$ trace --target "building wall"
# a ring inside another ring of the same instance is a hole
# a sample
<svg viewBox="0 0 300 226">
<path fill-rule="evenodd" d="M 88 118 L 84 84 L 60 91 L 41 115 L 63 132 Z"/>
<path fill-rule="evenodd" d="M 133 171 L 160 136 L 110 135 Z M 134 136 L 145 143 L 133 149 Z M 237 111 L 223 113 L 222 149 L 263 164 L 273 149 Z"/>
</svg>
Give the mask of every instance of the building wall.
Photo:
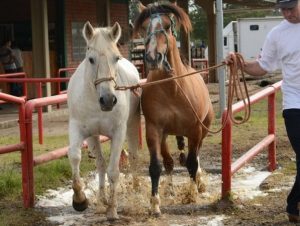
<svg viewBox="0 0 300 226">
<path fill-rule="evenodd" d="M 90 23 L 94 26 L 96 26 L 96 20 L 97 22 L 96 13 L 96 1 L 94 0 L 65 0 L 65 17 L 66 35 L 66 39 L 67 59 L 67 63 L 68 67 L 75 67 L 81 62 L 73 59 L 72 52 L 73 54 L 72 43 L 72 22 L 83 22 L 90 21 Z"/>
<path fill-rule="evenodd" d="M 72 46 L 72 22 L 80 22 L 84 23 L 89 20 L 93 26 L 99 26 L 97 25 L 105 26 L 107 22 L 98 20 L 104 17 L 103 12 L 107 9 L 103 6 L 98 12 L 98 18 L 97 15 L 97 1 L 101 3 L 101 6 L 105 5 L 106 0 L 65 0 L 65 39 L 66 59 L 68 67 L 77 67 L 81 60 L 74 60 L 72 54 L 73 53 Z M 11 24 L 15 26 L 15 32 L 16 30 L 16 26 L 21 29 L 13 35 L 17 40 L 22 46 L 20 46 L 23 51 L 28 51 L 28 56 L 32 56 L 31 33 L 31 11 L 30 0 L 7 0 L 1 1 L 0 14 L 0 24 Z M 117 20 L 122 27 L 122 36 L 119 47 L 123 56 L 128 58 L 128 44 L 130 40 L 128 20 L 129 13 L 128 4 L 128 0 L 109 0 L 110 6 L 110 22 L 112 26 Z M 51 65 L 56 67 L 51 67 L 51 74 L 54 75 L 57 68 L 56 61 L 56 41 L 55 34 L 57 32 L 57 23 L 61 23 L 61 21 L 57 21 L 57 8 L 56 0 L 47 0 L 48 6 L 48 16 L 50 33 L 49 36 L 50 51 L 53 52 L 53 61 Z M 31 59 L 26 60 L 26 72 L 31 76 L 32 63 Z M 21 36 L 23 42 L 18 41 Z M 26 39 L 26 43 L 22 45 L 24 41 Z M 0 73 L 2 72 L 0 66 Z"/>
<path fill-rule="evenodd" d="M 72 37 L 72 22 L 80 22 L 84 23 L 88 20 L 94 26 L 98 26 L 99 22 L 97 22 L 97 13 L 96 0 L 65 0 L 65 9 L 66 31 L 66 37 L 67 59 L 67 67 L 76 67 L 80 62 L 80 60 L 73 60 Z M 112 25 L 117 21 L 121 26 L 125 36 L 120 40 L 121 45 L 119 46 L 123 56 L 128 58 L 128 41 L 129 43 L 128 36 L 128 14 L 129 16 L 128 7 L 128 3 L 116 3 L 112 2 L 110 5 L 111 12 L 110 15 L 111 19 L 110 20 Z M 100 22 L 101 26 L 104 24 Z"/>
<path fill-rule="evenodd" d="M 117 21 L 120 25 L 122 29 L 122 34 L 121 38 L 119 42 L 119 47 L 123 56 L 127 58 L 129 57 L 129 47 L 130 37 L 129 22 L 129 11 L 128 2 L 126 3 L 111 3 L 111 11 L 110 9 L 111 15 L 110 13 L 111 21 L 111 25 L 113 25 Z"/>
</svg>

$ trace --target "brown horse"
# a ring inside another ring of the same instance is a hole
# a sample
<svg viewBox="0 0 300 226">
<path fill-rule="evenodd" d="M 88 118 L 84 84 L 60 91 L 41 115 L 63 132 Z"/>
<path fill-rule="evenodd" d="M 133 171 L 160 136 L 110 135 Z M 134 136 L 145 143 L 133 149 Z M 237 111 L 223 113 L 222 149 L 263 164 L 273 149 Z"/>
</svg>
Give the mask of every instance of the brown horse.
<svg viewBox="0 0 300 226">
<path fill-rule="evenodd" d="M 212 106 L 207 88 L 200 74 L 194 75 L 174 80 L 156 85 L 144 87 L 141 98 L 142 109 L 145 117 L 146 133 L 146 139 L 150 155 L 150 162 L 149 171 L 152 183 L 151 198 L 151 210 L 154 215 L 160 215 L 160 210 L 159 205 L 160 201 L 158 191 L 159 180 L 162 169 L 159 157 L 162 156 L 163 164 L 167 174 L 171 175 L 174 165 L 173 160 L 169 152 L 166 140 L 168 135 L 185 136 L 188 140 L 188 155 L 186 161 L 186 166 L 190 175 L 193 186 L 200 192 L 203 187 L 200 177 L 199 151 L 203 140 L 207 133 L 214 115 Z M 195 71 L 190 67 L 183 64 L 176 43 L 176 31 L 181 25 L 186 33 L 191 30 L 191 23 L 187 14 L 179 7 L 173 4 L 153 4 L 146 7 L 140 4 L 140 14 L 135 23 L 134 31 L 141 34 L 145 40 L 145 56 L 149 73 L 147 77 L 147 82 L 151 82 L 156 81 L 170 77 L 174 77 Z"/>
</svg>

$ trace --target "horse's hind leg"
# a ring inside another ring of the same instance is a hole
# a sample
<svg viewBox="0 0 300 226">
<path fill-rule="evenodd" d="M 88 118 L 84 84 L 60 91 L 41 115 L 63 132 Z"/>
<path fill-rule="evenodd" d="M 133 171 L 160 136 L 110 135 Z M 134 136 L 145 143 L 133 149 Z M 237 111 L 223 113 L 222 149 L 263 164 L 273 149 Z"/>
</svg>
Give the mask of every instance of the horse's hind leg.
<svg viewBox="0 0 300 226">
<path fill-rule="evenodd" d="M 106 210 L 107 202 L 105 187 L 105 180 L 106 166 L 104 157 L 102 152 L 100 143 L 99 138 L 98 136 L 92 136 L 87 139 L 88 147 L 90 152 L 94 153 L 96 158 L 96 166 L 99 179 L 99 186 L 98 190 L 97 199 L 98 210 L 99 212 L 103 212 Z"/>
<path fill-rule="evenodd" d="M 180 151 L 184 150 L 185 145 L 184 138 L 183 136 L 176 136 L 177 144 L 177 146 Z"/>
<path fill-rule="evenodd" d="M 185 144 L 184 139 L 184 137 L 182 136 L 176 136 L 177 145 L 179 152 L 180 150 L 179 161 L 181 166 L 186 166 L 186 157 L 184 151 Z"/>
<path fill-rule="evenodd" d="M 198 137 L 195 139 L 190 139 L 190 137 L 188 141 L 189 143 L 189 150 L 186 162 L 186 166 L 190 175 L 191 178 L 197 187 L 198 192 L 202 192 L 205 191 L 205 186 L 201 179 L 201 171 L 200 164 L 199 153 L 202 142 Z"/>
<path fill-rule="evenodd" d="M 83 185 L 81 181 L 79 171 L 80 173 L 79 165 L 80 167 L 81 155 L 81 146 L 84 139 L 82 135 L 78 132 L 78 128 L 71 123 L 70 122 L 69 131 L 69 135 L 70 145 L 68 153 L 68 157 L 71 165 L 72 171 L 72 181 L 73 179 L 72 187 L 74 192 L 73 199 L 73 208 L 78 211 L 82 211 L 86 209 L 88 206 L 88 201 L 83 191 Z"/>
<path fill-rule="evenodd" d="M 140 187 L 140 184 L 137 176 L 138 166 L 138 156 L 139 136 L 138 137 L 140 122 L 140 113 L 138 110 L 132 117 L 130 121 L 128 122 L 127 127 L 127 139 L 129 152 L 129 156 L 130 170 L 133 176 L 133 189 L 136 190 Z"/>
</svg>

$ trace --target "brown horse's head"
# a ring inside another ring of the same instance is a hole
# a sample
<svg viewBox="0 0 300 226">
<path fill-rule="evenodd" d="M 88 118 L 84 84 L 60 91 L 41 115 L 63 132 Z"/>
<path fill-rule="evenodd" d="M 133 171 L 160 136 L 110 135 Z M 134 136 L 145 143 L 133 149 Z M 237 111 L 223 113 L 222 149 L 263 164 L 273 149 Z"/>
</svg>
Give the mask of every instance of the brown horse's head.
<svg viewBox="0 0 300 226">
<path fill-rule="evenodd" d="M 176 30 L 182 25 L 187 34 L 191 29 L 191 23 L 188 16 L 184 11 L 184 10 L 174 4 L 151 4 L 146 7 L 140 4 L 140 13 L 139 17 L 135 20 L 134 32 L 142 34 L 145 40 L 145 56 L 147 64 L 150 69 L 163 68 L 168 68 L 167 53 L 169 51 L 173 48 L 177 48 L 176 43 Z"/>
</svg>

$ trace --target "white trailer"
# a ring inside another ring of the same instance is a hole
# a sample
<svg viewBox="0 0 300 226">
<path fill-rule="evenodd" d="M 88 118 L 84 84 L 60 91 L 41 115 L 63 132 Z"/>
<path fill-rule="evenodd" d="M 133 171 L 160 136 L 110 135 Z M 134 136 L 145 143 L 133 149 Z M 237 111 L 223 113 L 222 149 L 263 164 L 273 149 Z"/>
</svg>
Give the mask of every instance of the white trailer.
<svg viewBox="0 0 300 226">
<path fill-rule="evenodd" d="M 235 21 L 230 22 L 223 30 L 224 42 L 224 48 L 223 50 L 224 54 L 224 58 L 230 51 L 237 52 L 242 54 L 246 60 L 253 59 L 257 58 L 262 48 L 265 39 L 270 30 L 282 21 L 284 19 L 281 17 L 265 17 L 261 18 L 240 18 Z"/>
<path fill-rule="evenodd" d="M 238 51 L 237 44 L 237 21 L 231 21 L 223 30 L 223 36 L 224 40 L 223 42 L 224 44 L 223 49 L 223 53 L 224 59 L 228 54 L 230 52 L 236 52 Z"/>
</svg>

